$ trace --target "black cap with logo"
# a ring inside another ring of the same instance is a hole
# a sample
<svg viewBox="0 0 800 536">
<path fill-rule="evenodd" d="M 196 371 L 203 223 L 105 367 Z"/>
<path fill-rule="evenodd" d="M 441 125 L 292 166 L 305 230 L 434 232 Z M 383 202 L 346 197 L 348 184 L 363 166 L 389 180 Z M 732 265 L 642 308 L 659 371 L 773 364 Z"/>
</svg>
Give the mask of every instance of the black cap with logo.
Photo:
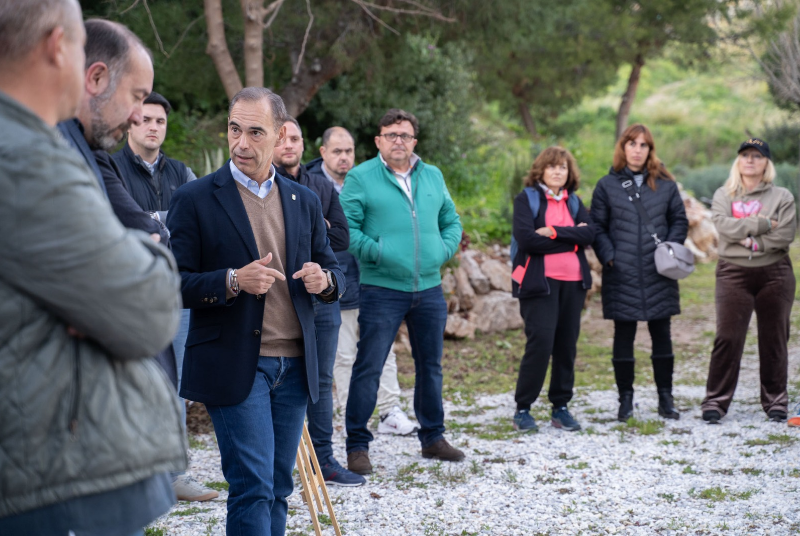
<svg viewBox="0 0 800 536">
<path fill-rule="evenodd" d="M 737 154 L 741 154 L 745 150 L 749 148 L 755 149 L 765 157 L 771 160 L 771 156 L 769 146 L 766 142 L 760 139 L 756 138 L 750 138 L 741 144 Z"/>
</svg>

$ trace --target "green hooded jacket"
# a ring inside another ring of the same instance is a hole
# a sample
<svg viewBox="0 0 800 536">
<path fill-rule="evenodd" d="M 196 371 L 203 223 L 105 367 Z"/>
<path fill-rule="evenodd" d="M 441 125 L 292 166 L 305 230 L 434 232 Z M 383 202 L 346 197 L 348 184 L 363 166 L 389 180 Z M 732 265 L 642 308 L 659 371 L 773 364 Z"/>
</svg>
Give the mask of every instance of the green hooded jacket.
<svg viewBox="0 0 800 536">
<path fill-rule="evenodd" d="M 359 165 L 348 173 L 340 198 L 350 229 L 350 252 L 361 261 L 361 283 L 407 292 L 419 292 L 441 284 L 440 267 L 454 255 L 461 240 L 462 227 L 440 169 L 417 160 L 410 178 L 413 202 L 408 197 L 393 174 L 378 156 Z"/>
</svg>

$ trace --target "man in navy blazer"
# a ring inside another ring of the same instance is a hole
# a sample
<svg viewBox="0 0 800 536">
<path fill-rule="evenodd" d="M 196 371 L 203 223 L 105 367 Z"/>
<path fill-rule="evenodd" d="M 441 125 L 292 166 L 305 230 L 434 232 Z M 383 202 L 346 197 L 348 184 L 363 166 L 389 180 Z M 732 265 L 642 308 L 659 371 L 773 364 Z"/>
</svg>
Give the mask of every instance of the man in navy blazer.
<svg viewBox="0 0 800 536">
<path fill-rule="evenodd" d="M 275 147 L 284 141 L 286 111 L 281 98 L 266 88 L 245 88 L 232 98 L 229 110 L 228 137 L 231 159 L 216 172 L 180 187 L 172 198 L 166 226 L 172 231 L 172 247 L 181 272 L 184 306 L 192 309 L 181 384 L 181 397 L 204 403 L 212 419 L 222 458 L 222 469 L 229 486 L 227 534 L 246 535 L 284 535 L 288 507 L 286 499 L 293 489 L 292 473 L 308 399 L 315 403 L 318 397 L 318 375 L 313 300 L 332 304 L 344 291 L 344 278 L 329 244 L 319 198 L 306 188 L 277 174 L 271 160 Z"/>
</svg>

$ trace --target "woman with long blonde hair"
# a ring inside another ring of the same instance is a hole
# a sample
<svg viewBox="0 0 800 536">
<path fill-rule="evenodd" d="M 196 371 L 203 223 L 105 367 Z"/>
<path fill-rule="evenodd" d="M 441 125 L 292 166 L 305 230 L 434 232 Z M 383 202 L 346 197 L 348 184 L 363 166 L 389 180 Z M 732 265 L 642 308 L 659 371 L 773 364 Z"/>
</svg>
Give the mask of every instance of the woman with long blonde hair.
<svg viewBox="0 0 800 536">
<path fill-rule="evenodd" d="M 717 331 L 709 367 L 706 396 L 702 404 L 703 420 L 714 425 L 728 412 L 736 387 L 745 340 L 752 313 L 756 312 L 757 320 L 762 408 L 770 420 L 780 422 L 787 420 L 788 398 L 787 389 L 789 320 L 795 293 L 795 279 L 788 251 L 796 232 L 795 200 L 788 190 L 774 185 L 775 173 L 768 144 L 759 138 L 751 138 L 741 144 L 727 182 L 714 193 L 712 208 L 713 220 L 720 236 L 715 295 Z"/>
</svg>

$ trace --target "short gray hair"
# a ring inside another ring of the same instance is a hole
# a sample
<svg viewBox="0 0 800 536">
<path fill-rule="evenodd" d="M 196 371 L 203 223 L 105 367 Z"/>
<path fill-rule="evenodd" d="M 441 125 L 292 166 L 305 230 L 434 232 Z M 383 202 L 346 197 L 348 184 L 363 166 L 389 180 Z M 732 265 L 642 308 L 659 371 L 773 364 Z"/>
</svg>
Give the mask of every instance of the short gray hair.
<svg viewBox="0 0 800 536">
<path fill-rule="evenodd" d="M 280 129 L 290 117 L 288 113 L 281 97 L 269 89 L 262 87 L 247 87 L 242 89 L 231 99 L 228 112 L 229 118 L 235 104 L 240 101 L 247 102 L 259 102 L 263 100 L 268 100 L 271 108 L 274 132 L 278 133 Z"/>
<path fill-rule="evenodd" d="M 4 0 L 0 2 L 0 52 L 0 61 L 5 62 L 23 59 L 35 48 L 38 43 L 54 29 L 59 26 L 63 27 L 69 36 L 75 30 L 69 26 L 67 14 L 72 10 L 77 10 L 73 17 L 74 23 L 81 24 L 80 6 L 76 0 L 27 0 L 19 2 Z"/>
</svg>

